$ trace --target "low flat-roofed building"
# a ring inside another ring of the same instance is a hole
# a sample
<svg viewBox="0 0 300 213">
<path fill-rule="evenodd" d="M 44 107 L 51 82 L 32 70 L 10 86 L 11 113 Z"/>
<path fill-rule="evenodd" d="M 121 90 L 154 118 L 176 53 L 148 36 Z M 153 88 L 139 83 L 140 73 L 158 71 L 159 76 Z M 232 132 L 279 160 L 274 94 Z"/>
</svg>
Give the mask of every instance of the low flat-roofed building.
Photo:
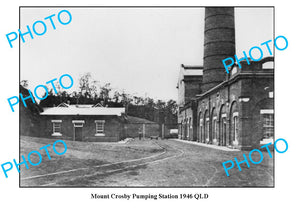
<svg viewBox="0 0 300 213">
<path fill-rule="evenodd" d="M 70 105 L 62 102 L 59 106 L 44 108 L 44 111 L 40 115 L 41 119 L 40 126 L 40 137 L 45 137 L 49 138 L 62 139 L 77 141 L 100 142 L 115 142 L 124 139 L 124 120 L 125 108 L 104 107 L 100 104 L 92 105 Z"/>
</svg>

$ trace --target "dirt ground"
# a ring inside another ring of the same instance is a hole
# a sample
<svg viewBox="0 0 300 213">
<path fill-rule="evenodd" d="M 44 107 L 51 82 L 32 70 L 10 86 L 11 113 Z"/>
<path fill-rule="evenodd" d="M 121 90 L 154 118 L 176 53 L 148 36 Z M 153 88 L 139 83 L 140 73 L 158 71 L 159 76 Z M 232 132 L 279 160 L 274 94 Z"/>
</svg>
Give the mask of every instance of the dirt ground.
<svg viewBox="0 0 300 213">
<path fill-rule="evenodd" d="M 239 171 L 236 165 L 233 169 L 229 170 L 230 177 L 226 176 L 222 163 L 229 160 L 233 160 L 236 156 L 241 162 L 245 153 L 247 157 L 249 152 L 245 151 L 231 152 L 204 147 L 172 140 L 151 140 L 149 139 L 141 140 L 136 139 L 126 143 L 97 143 L 66 141 L 67 147 L 66 154 L 59 156 L 53 152 L 52 145 L 48 149 L 52 160 L 49 160 L 45 151 L 39 151 L 42 155 L 42 162 L 37 166 L 33 166 L 29 164 L 29 169 L 26 169 L 24 165 L 21 166 L 20 183 L 20 187 L 243 187 L 273 187 L 273 157 L 271 160 L 267 152 L 263 152 L 264 158 L 262 163 L 254 165 L 249 160 L 250 166 L 249 169 L 245 163 L 241 164 L 242 171 Z M 21 137 L 21 153 L 26 159 L 29 152 L 36 150 L 47 144 L 53 144 L 54 140 L 41 138 Z M 31 161 L 37 163 L 39 160 L 37 155 L 31 155 Z M 63 152 L 64 148 L 61 144 L 56 147 L 59 152 Z M 253 154 L 253 160 L 258 161 L 260 156 Z"/>
</svg>

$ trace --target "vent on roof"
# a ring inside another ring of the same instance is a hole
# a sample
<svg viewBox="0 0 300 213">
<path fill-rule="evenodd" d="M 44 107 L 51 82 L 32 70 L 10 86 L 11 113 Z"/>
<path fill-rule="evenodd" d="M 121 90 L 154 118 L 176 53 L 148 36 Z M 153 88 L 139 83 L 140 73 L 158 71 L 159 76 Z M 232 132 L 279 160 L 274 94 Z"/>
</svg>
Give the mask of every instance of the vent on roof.
<svg viewBox="0 0 300 213">
<path fill-rule="evenodd" d="M 91 107 L 103 107 L 103 105 L 99 103 L 96 104 Z"/>
<path fill-rule="evenodd" d="M 69 107 L 69 105 L 63 102 L 64 103 L 60 103 L 57 107 Z"/>
</svg>

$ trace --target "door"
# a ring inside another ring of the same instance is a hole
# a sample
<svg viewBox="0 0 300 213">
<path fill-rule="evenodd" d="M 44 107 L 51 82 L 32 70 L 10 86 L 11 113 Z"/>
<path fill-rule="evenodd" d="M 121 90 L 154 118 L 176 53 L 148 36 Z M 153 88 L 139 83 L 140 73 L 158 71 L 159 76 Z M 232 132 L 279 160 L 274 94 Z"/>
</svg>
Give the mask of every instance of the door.
<svg viewBox="0 0 300 213">
<path fill-rule="evenodd" d="M 75 137 L 75 141 L 82 141 L 82 127 L 74 127 L 75 134 L 74 132 Z"/>
<path fill-rule="evenodd" d="M 83 120 L 73 120 L 72 123 L 74 124 L 74 128 L 72 129 L 74 129 L 73 140 L 76 141 L 83 141 L 83 124 L 86 122 Z"/>
</svg>

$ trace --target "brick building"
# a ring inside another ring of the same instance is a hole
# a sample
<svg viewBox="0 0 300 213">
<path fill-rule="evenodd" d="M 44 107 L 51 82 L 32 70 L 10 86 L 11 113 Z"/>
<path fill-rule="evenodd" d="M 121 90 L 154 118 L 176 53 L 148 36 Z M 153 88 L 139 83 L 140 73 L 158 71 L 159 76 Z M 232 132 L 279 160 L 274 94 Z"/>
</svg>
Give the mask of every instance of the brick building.
<svg viewBox="0 0 300 213">
<path fill-rule="evenodd" d="M 229 75 L 226 73 L 223 65 L 222 60 L 228 57 L 234 57 L 235 47 L 234 8 L 205 8 L 205 18 L 204 61 L 203 69 L 190 76 L 183 74 L 182 68 L 188 69 L 188 66 L 181 66 L 178 84 L 179 104 L 178 120 L 179 128 L 179 138 L 186 140 L 197 141 L 203 143 L 232 147 L 240 149 L 250 149 L 266 143 L 273 142 L 274 132 L 274 78 L 273 57 L 269 57 L 257 62 L 249 59 L 250 65 L 245 61 L 240 61 L 241 67 L 236 64 L 231 67 Z"/>
<path fill-rule="evenodd" d="M 177 86 L 178 92 L 178 105 L 180 113 L 178 115 L 179 124 L 184 123 L 179 130 L 179 135 L 178 135 L 180 139 L 193 140 L 195 137 L 196 132 L 192 130 L 197 129 L 195 120 L 197 116 L 196 110 L 197 110 L 195 102 L 196 96 L 198 94 L 201 92 L 201 86 L 203 74 L 203 66 L 187 66 L 182 64 L 181 67 Z"/>
<path fill-rule="evenodd" d="M 40 113 L 40 137 L 63 139 L 78 141 L 101 142 L 115 142 L 124 139 L 124 118 L 125 108 L 119 108 L 103 107 L 99 104 L 95 105 L 70 105 L 63 103 L 56 107 L 44 108 L 44 112 Z"/>
</svg>

